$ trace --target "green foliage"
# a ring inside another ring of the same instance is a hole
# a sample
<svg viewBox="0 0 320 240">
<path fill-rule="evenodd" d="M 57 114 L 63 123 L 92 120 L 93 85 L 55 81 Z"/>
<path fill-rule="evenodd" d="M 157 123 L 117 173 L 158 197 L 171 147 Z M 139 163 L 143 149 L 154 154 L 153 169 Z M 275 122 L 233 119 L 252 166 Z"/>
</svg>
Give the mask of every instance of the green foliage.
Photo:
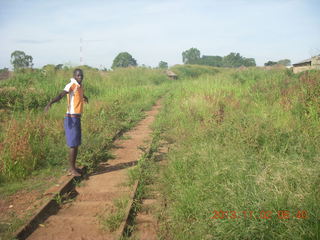
<svg viewBox="0 0 320 240">
<path fill-rule="evenodd" d="M 201 75 L 197 78 L 175 82 L 171 92 L 165 102 L 164 108 L 157 120 L 155 128 L 167 142 L 174 143 L 167 156 L 168 168 L 162 176 L 164 202 L 167 207 L 163 218 L 171 220 L 165 222 L 165 234 L 171 239 L 265 239 L 318 239 L 320 208 L 320 191 L 319 187 L 320 177 L 320 163 L 318 158 L 320 151 L 319 139 L 320 133 L 319 85 L 320 71 L 311 71 L 298 75 L 292 75 L 288 71 L 276 69 L 268 71 L 252 68 L 246 70 L 234 69 L 221 70 L 216 75 Z M 279 219 L 278 211 L 287 210 L 291 217 L 287 220 Z M 212 219 L 215 211 L 227 211 L 228 217 L 221 215 L 216 219 Z M 306 211 L 309 216 L 305 219 L 297 218 L 298 211 Z M 271 211 L 270 219 L 262 219 L 265 211 Z M 231 211 L 235 211 L 238 218 L 231 219 Z M 249 211 L 253 211 L 253 216 L 249 217 Z M 244 217 L 243 211 L 247 211 L 248 215 Z"/>
<path fill-rule="evenodd" d="M 264 66 L 272 66 L 277 64 L 278 63 L 273 61 L 269 61 L 265 63 Z"/>
<path fill-rule="evenodd" d="M 252 58 L 247 58 L 243 57 L 238 53 L 233 53 L 233 52 L 228 55 L 224 57 L 223 58 L 223 66 L 226 67 L 237 67 L 246 66 L 244 67 L 256 66 L 255 60 Z"/>
<path fill-rule="evenodd" d="M 200 56 L 200 51 L 196 48 L 190 48 L 190 49 L 183 52 L 182 55 L 183 63 L 186 64 L 197 64 L 198 60 L 199 62 Z"/>
<path fill-rule="evenodd" d="M 33 60 L 32 56 L 28 55 L 26 55 L 23 51 L 15 50 L 11 55 L 11 63 L 13 66 L 15 71 L 20 69 L 27 68 L 31 68 L 33 65 L 32 60 L 33 62 Z"/>
<path fill-rule="evenodd" d="M 48 88 L 48 86 L 43 86 L 48 82 L 46 81 L 53 78 L 51 74 L 44 75 L 41 71 L 34 70 L 29 72 L 18 72 L 11 78 L 6 81 L 1 82 L 0 89 L 1 94 L 0 97 L 0 108 L 16 110 L 32 109 L 42 107 L 46 105 L 49 99 L 53 97 L 52 89 Z M 52 92 L 49 94 L 50 90 Z"/>
<path fill-rule="evenodd" d="M 190 48 L 192 49 L 187 50 L 182 53 L 183 58 L 183 62 L 186 64 L 195 64 L 211 66 L 216 67 L 239 67 L 243 66 L 248 67 L 256 66 L 255 60 L 252 58 L 246 58 L 242 56 L 238 53 L 233 53 L 233 52 L 228 55 L 223 57 L 219 56 L 213 56 L 203 55 L 200 59 L 200 52 L 199 50 L 195 48 Z"/>
<path fill-rule="evenodd" d="M 166 77 L 160 70 L 156 69 L 151 69 L 140 67 L 136 67 L 138 68 L 122 68 L 116 69 L 110 72 L 108 72 L 108 74 L 113 81 L 113 85 L 130 87 L 130 86 L 143 85 L 154 84 L 158 85 L 166 81 L 167 79 Z"/>
<path fill-rule="evenodd" d="M 120 225 L 124 219 L 126 213 L 126 209 L 129 202 L 129 198 L 127 197 L 123 197 L 114 201 L 114 207 L 111 212 L 108 208 L 104 214 L 104 215 L 99 216 L 100 223 L 101 223 L 106 230 L 112 232 L 118 229 Z"/>
<path fill-rule="evenodd" d="M 288 59 L 281 59 L 283 60 L 279 60 L 278 63 L 279 64 L 285 66 L 290 66 L 291 65 L 291 61 Z"/>
<path fill-rule="evenodd" d="M 269 66 L 278 65 L 289 66 L 291 65 L 291 61 L 288 59 L 283 59 L 276 62 L 274 61 L 269 61 L 264 64 L 264 66 Z"/>
<path fill-rule="evenodd" d="M 198 64 L 202 65 L 206 65 L 216 67 L 222 67 L 223 65 L 223 57 L 219 56 L 208 56 L 204 55 L 200 58 L 202 59 L 199 59 Z"/>
<path fill-rule="evenodd" d="M 55 66 L 55 70 L 61 70 L 63 68 L 63 64 L 58 64 Z"/>
<path fill-rule="evenodd" d="M 216 68 L 214 68 L 209 66 L 191 65 L 176 65 L 171 68 L 173 71 L 173 72 L 177 73 L 178 76 L 184 78 L 193 78 L 198 77 L 205 74 L 213 75 L 219 72 L 220 71 Z"/>
<path fill-rule="evenodd" d="M 137 66 L 137 62 L 132 56 L 132 55 L 127 52 L 120 52 L 113 61 L 112 68 L 113 69 L 121 67 Z"/>
<path fill-rule="evenodd" d="M 42 69 L 43 70 L 54 70 L 55 69 L 55 65 L 53 64 L 47 64 L 43 66 Z"/>
<path fill-rule="evenodd" d="M 168 69 L 168 63 L 163 61 L 160 61 L 158 65 L 158 68 L 163 69 Z"/>
<path fill-rule="evenodd" d="M 65 166 L 67 161 L 63 127 L 63 117 L 66 107 L 65 99 L 54 105 L 47 115 L 43 113 L 43 109 L 48 102 L 59 93 L 68 82 L 74 69 L 56 70 L 54 65 L 45 67 L 46 71 L 40 70 L 35 70 L 28 72 L 18 72 L 10 79 L 0 82 L 0 174 L 1 182 L 15 181 L 24 179 L 37 170 L 58 166 Z M 90 104 L 85 106 L 85 112 L 82 118 L 83 134 L 84 138 L 80 151 L 78 161 L 91 169 L 95 167 L 99 161 L 104 160 L 111 156 L 106 150 L 111 146 L 111 139 L 117 131 L 131 128 L 143 115 L 143 110 L 149 107 L 163 92 L 166 87 L 165 83 L 168 78 L 158 70 L 139 68 L 118 69 L 105 73 L 88 67 L 84 71 L 85 77 L 84 81 L 85 91 L 90 100 Z"/>
<path fill-rule="evenodd" d="M 94 67 L 92 67 L 88 65 L 82 65 L 77 67 L 80 68 L 84 71 L 92 70 L 93 71 L 99 71 L 99 69 Z"/>
</svg>

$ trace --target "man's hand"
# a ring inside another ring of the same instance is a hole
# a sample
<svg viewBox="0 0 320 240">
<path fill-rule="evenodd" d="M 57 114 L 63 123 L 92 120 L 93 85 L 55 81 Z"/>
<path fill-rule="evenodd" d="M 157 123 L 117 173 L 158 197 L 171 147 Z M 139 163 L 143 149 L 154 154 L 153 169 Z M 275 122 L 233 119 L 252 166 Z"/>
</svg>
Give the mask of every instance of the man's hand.
<svg viewBox="0 0 320 240">
<path fill-rule="evenodd" d="M 64 91 L 62 91 L 62 92 L 48 103 L 44 110 L 45 112 L 49 112 L 48 111 L 51 107 L 52 104 L 61 100 L 68 92 Z"/>
<path fill-rule="evenodd" d="M 82 97 L 84 98 L 85 103 L 89 103 L 89 101 L 87 97 L 86 96 Z"/>
</svg>

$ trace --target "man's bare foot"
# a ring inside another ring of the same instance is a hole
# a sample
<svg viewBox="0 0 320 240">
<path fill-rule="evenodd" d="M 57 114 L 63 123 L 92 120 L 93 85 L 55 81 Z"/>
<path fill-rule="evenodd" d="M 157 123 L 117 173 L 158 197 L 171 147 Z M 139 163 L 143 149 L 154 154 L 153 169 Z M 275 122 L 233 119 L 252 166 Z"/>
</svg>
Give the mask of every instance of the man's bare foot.
<svg viewBox="0 0 320 240">
<path fill-rule="evenodd" d="M 73 169 L 69 169 L 68 174 L 68 176 L 81 176 L 81 172 L 80 174 L 77 170 Z"/>
</svg>

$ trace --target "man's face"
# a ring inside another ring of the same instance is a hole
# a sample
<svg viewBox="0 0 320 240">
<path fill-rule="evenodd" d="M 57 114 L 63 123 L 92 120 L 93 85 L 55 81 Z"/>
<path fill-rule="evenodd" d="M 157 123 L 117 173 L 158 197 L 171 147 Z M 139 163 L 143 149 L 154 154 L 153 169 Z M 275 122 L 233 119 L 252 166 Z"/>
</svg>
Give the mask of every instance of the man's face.
<svg viewBox="0 0 320 240">
<path fill-rule="evenodd" d="M 82 72 L 81 71 L 77 71 L 74 73 L 74 77 L 77 81 L 77 82 L 81 83 L 84 77 Z"/>
</svg>

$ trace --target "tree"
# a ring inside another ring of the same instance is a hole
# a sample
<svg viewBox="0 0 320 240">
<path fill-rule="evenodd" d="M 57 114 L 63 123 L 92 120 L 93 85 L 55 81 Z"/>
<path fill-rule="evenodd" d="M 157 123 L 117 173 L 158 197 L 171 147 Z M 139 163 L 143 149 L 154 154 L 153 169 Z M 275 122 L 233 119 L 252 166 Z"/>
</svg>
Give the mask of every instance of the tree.
<svg viewBox="0 0 320 240">
<path fill-rule="evenodd" d="M 113 61 L 112 68 L 113 69 L 117 68 L 118 67 L 122 67 L 137 66 L 137 63 L 135 59 L 127 52 L 122 52 L 118 54 Z"/>
<path fill-rule="evenodd" d="M 200 51 L 196 48 L 190 48 L 190 49 L 185 51 L 182 53 L 183 63 L 186 64 L 197 64 L 199 62 L 200 58 Z"/>
<path fill-rule="evenodd" d="M 223 63 L 222 60 L 224 59 L 220 56 L 211 56 L 203 55 L 199 61 L 197 62 L 201 65 L 205 65 L 217 67 L 221 67 Z"/>
<path fill-rule="evenodd" d="M 279 60 L 277 63 L 284 66 L 290 66 L 291 65 L 291 61 L 288 59 L 281 59 L 283 60 Z"/>
<path fill-rule="evenodd" d="M 32 62 L 33 60 L 32 56 L 28 55 L 26 55 L 23 51 L 15 50 L 11 55 L 11 63 L 13 66 L 15 71 L 24 68 L 32 68 L 33 64 Z"/>
<path fill-rule="evenodd" d="M 273 61 L 269 61 L 265 63 L 264 62 L 264 66 L 272 66 L 277 64 L 278 63 Z"/>
<path fill-rule="evenodd" d="M 168 69 L 168 63 L 163 61 L 160 61 L 158 67 L 161 69 Z"/>
<path fill-rule="evenodd" d="M 242 65 L 247 67 L 256 66 L 256 63 L 254 58 L 246 58 L 244 57 L 242 61 L 243 64 Z"/>
<path fill-rule="evenodd" d="M 228 55 L 223 57 L 223 66 L 226 67 L 239 67 L 243 65 L 243 61 L 242 61 L 243 59 L 239 53 L 235 53 L 233 52 Z"/>
<path fill-rule="evenodd" d="M 63 64 L 58 64 L 55 66 L 55 70 L 61 70 L 63 68 Z"/>
<path fill-rule="evenodd" d="M 224 57 L 223 58 L 223 66 L 226 67 L 237 67 L 246 66 L 244 67 L 256 66 L 256 63 L 254 58 L 246 58 L 242 56 L 238 53 L 233 53 L 233 52 L 228 55 Z"/>
<path fill-rule="evenodd" d="M 256 66 L 256 63 L 254 58 L 246 58 L 242 56 L 238 53 L 231 52 L 229 55 L 223 57 L 219 56 L 213 56 L 203 55 L 200 59 L 200 52 L 199 50 L 195 48 L 190 48 L 192 49 L 187 50 L 182 53 L 183 58 L 183 62 L 186 64 L 197 64 L 210 66 L 219 67 L 239 67 L 243 66 L 247 67 Z"/>
</svg>

